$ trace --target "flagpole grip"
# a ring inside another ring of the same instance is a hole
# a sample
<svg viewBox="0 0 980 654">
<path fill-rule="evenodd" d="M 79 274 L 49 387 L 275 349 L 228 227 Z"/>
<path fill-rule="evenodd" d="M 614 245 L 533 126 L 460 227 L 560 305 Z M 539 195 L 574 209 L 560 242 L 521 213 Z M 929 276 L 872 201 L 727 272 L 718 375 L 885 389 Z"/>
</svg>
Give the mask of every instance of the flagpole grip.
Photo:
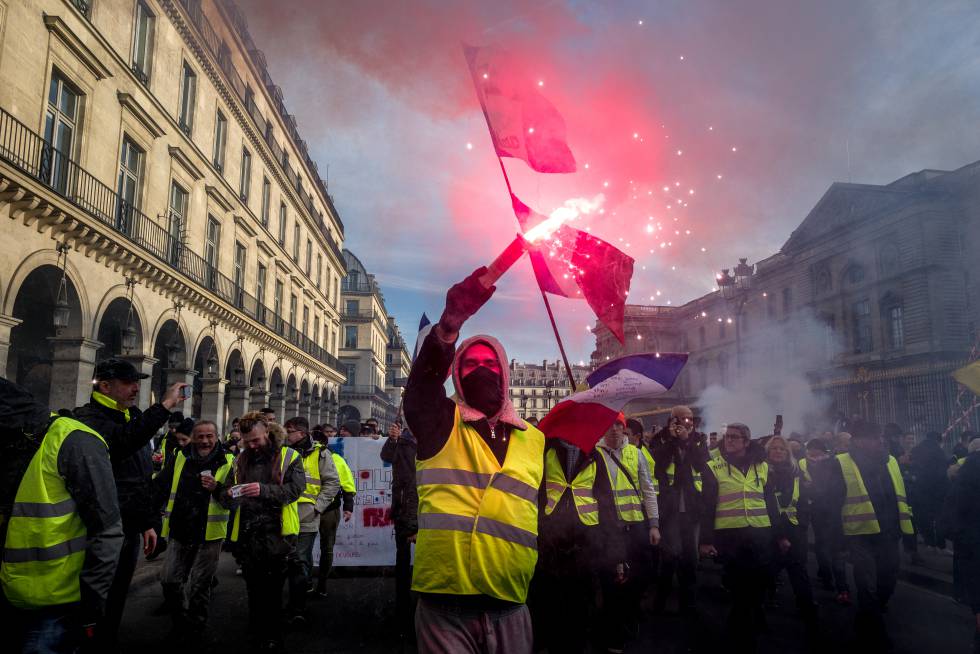
<svg viewBox="0 0 980 654">
<path fill-rule="evenodd" d="M 515 263 L 519 260 L 526 250 L 530 248 L 530 243 L 518 234 L 515 238 L 501 254 L 497 256 L 487 268 L 487 272 L 480 276 L 479 280 L 484 287 L 488 289 L 495 284 L 498 279 Z"/>
</svg>

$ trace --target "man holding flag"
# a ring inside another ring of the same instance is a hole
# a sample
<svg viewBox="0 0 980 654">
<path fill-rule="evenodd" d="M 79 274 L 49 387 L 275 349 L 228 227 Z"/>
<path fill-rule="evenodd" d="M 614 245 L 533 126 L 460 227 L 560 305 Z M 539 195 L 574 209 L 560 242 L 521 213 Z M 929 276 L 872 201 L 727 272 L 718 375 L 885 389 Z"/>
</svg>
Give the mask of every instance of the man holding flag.
<svg viewBox="0 0 980 654">
<path fill-rule="evenodd" d="M 482 267 L 448 291 L 445 310 L 432 332 L 425 338 L 407 382 L 404 399 L 405 418 L 417 441 L 418 531 L 412 588 L 420 594 L 416 617 L 417 650 L 422 653 L 531 653 L 533 646 L 531 620 L 525 601 L 537 558 L 538 493 L 543 477 L 544 435 L 517 415 L 509 399 L 508 359 L 499 341 L 489 336 L 474 336 L 455 347 L 461 326 L 489 300 L 496 287 L 486 287 L 479 279 L 487 270 Z M 450 373 L 457 393 L 447 399 L 443 383 Z"/>
</svg>

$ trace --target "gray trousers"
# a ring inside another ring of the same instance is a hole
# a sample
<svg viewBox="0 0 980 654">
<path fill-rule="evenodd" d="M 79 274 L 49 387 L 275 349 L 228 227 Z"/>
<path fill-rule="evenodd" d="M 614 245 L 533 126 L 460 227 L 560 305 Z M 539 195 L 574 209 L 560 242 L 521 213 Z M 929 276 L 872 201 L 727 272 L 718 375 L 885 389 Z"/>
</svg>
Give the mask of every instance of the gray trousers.
<svg viewBox="0 0 980 654">
<path fill-rule="evenodd" d="M 533 650 L 533 632 L 530 614 L 526 605 L 491 611 L 478 611 L 438 604 L 421 597 L 418 603 L 415 621 L 418 654 L 531 654 Z"/>
<path fill-rule="evenodd" d="M 162 583 L 165 595 L 171 595 L 175 604 L 176 618 L 195 628 L 203 629 L 207 622 L 211 592 L 211 581 L 216 571 L 223 540 L 208 541 L 200 544 L 183 544 L 171 536 L 162 574 Z"/>
</svg>

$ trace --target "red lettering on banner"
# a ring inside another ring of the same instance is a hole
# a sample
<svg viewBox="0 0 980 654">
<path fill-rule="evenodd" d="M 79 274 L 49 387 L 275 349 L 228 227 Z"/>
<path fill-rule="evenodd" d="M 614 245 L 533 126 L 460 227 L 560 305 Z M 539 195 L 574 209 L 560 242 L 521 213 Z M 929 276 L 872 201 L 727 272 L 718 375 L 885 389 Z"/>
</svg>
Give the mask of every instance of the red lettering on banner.
<svg viewBox="0 0 980 654">
<path fill-rule="evenodd" d="M 362 515 L 363 527 L 384 527 L 392 525 L 391 511 L 390 508 L 374 507 L 364 507 Z"/>
</svg>

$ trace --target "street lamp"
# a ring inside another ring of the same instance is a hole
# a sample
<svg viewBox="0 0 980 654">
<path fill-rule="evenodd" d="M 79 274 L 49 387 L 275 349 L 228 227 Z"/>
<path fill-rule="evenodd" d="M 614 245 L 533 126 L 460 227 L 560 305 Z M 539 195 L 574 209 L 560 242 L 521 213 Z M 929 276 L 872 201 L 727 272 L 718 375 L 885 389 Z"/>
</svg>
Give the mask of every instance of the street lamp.
<svg viewBox="0 0 980 654">
<path fill-rule="evenodd" d="M 121 331 L 121 342 L 122 348 L 126 353 L 130 353 L 136 349 L 138 342 L 138 335 L 134 325 L 133 292 L 136 281 L 134 278 L 126 277 L 127 293 L 127 297 L 129 305 L 126 322 Z"/>
<path fill-rule="evenodd" d="M 62 274 L 55 302 L 53 314 L 53 325 L 57 334 L 60 335 L 63 330 L 68 327 L 71 315 L 71 309 L 68 301 L 66 268 L 67 264 L 67 254 L 68 248 L 67 244 L 58 244 L 57 250 L 62 269 Z"/>
<path fill-rule="evenodd" d="M 728 269 L 724 269 L 716 277 L 717 284 L 725 300 L 735 304 L 736 369 L 740 373 L 742 368 L 741 337 L 742 314 L 752 286 L 752 279 L 754 272 L 754 266 L 747 264 L 747 258 L 740 258 L 738 264 L 734 269 L 734 275 L 730 273 Z"/>
</svg>

